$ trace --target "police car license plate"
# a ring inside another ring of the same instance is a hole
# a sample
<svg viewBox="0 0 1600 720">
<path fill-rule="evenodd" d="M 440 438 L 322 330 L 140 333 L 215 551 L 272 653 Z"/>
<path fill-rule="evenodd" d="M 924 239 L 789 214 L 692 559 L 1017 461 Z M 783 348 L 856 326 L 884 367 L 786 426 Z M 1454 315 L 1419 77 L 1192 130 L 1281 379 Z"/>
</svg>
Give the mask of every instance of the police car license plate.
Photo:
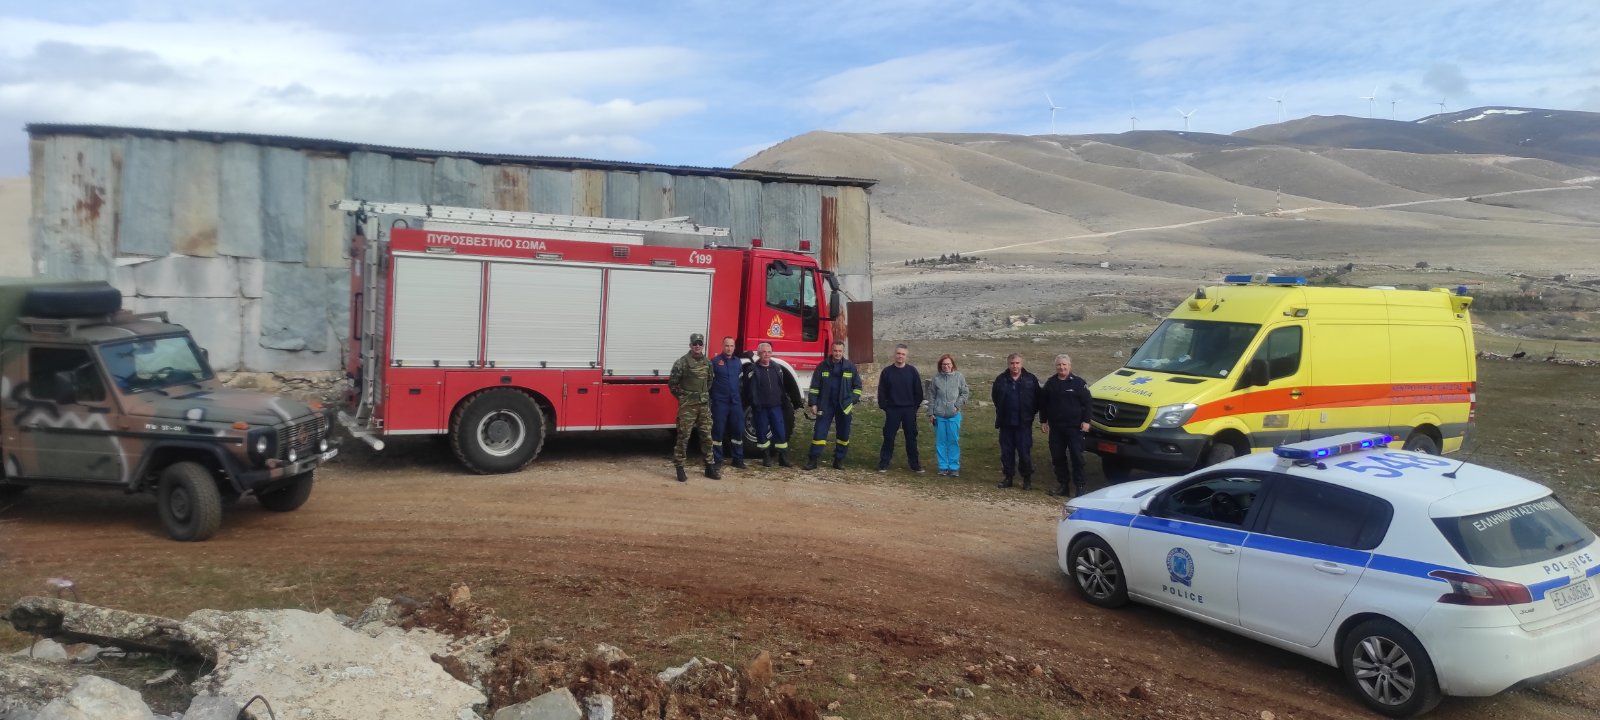
<svg viewBox="0 0 1600 720">
<path fill-rule="evenodd" d="M 1117 445 L 1114 442 L 1100 441 L 1097 444 L 1097 449 L 1101 452 L 1109 454 L 1113 454 L 1117 453 L 1118 449 Z"/>
<path fill-rule="evenodd" d="M 1587 581 L 1547 593 L 1557 611 L 1591 600 L 1594 596 L 1593 582 Z"/>
</svg>

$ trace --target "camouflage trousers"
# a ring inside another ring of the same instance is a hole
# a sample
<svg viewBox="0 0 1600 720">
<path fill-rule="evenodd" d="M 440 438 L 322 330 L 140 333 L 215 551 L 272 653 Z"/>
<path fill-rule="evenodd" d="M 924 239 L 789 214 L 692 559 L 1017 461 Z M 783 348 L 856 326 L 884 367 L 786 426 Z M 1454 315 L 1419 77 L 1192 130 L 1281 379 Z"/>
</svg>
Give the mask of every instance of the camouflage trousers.
<svg viewBox="0 0 1600 720">
<path fill-rule="evenodd" d="M 701 453 L 704 457 L 704 464 L 714 464 L 713 448 L 712 415 L 710 403 L 682 403 L 679 408 L 677 418 L 677 435 L 673 457 L 674 465 L 680 467 L 685 465 L 687 447 L 691 434 L 698 429 Z"/>
</svg>

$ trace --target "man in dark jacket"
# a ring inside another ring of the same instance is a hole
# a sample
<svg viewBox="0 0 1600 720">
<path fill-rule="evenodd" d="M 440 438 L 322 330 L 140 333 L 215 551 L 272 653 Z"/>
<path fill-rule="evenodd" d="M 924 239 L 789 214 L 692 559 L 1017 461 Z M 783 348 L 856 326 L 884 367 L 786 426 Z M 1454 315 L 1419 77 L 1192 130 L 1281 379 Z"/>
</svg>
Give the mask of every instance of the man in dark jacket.
<svg viewBox="0 0 1600 720">
<path fill-rule="evenodd" d="M 788 445 L 789 429 L 787 425 L 790 418 L 785 404 L 786 380 L 783 368 L 772 361 L 772 346 L 768 341 L 758 344 L 757 361 L 746 366 L 746 394 L 751 406 L 758 447 L 763 453 L 762 465 L 770 468 L 775 458 L 782 467 L 790 467 Z"/>
<path fill-rule="evenodd" d="M 810 411 L 816 416 L 812 444 L 804 470 L 815 470 L 826 443 L 830 423 L 835 426 L 836 446 L 833 463 L 833 469 L 842 469 L 849 446 L 852 412 L 862 393 L 862 382 L 853 363 L 844 357 L 844 342 L 836 341 L 831 345 L 829 357 L 814 370 L 810 384 L 808 402 Z"/>
<path fill-rule="evenodd" d="M 923 383 L 917 368 L 908 364 L 909 346 L 900 343 L 895 349 L 894 362 L 881 371 L 877 389 L 878 404 L 885 416 L 878 471 L 886 473 L 892 460 L 895 435 L 901 427 L 904 432 L 907 458 L 911 471 L 922 473 L 917 440 L 918 422 L 917 413 L 923 402 Z"/>
<path fill-rule="evenodd" d="M 996 486 L 1003 489 L 1012 487 L 1015 474 L 1020 470 L 1023 490 L 1031 490 L 1031 478 L 1034 468 L 1031 456 L 1033 423 L 1035 417 L 1040 386 L 1035 376 L 1023 368 L 1023 360 L 1021 354 L 1013 353 L 1008 358 L 1008 369 L 996 377 L 992 386 L 992 397 L 996 412 L 995 426 L 999 432 L 999 441 L 1004 479 Z"/>
<path fill-rule="evenodd" d="M 722 463 L 725 456 L 731 459 L 732 466 L 739 469 L 745 469 L 743 442 L 745 433 L 744 410 L 740 397 L 743 362 L 735 353 L 735 341 L 733 337 L 724 337 L 722 341 L 722 352 L 711 359 L 713 378 L 710 394 L 713 427 L 712 431 L 714 458 L 718 466 Z"/>
<path fill-rule="evenodd" d="M 1067 496 L 1070 478 L 1076 495 L 1081 495 L 1085 489 L 1085 479 L 1083 475 L 1083 433 L 1088 431 L 1092 398 L 1088 385 L 1084 379 L 1072 373 L 1072 362 L 1069 355 L 1061 354 L 1056 357 L 1056 373 L 1045 382 L 1040 395 L 1039 408 L 1040 417 L 1049 440 L 1049 449 L 1057 484 L 1050 494 L 1056 496 Z"/>
</svg>

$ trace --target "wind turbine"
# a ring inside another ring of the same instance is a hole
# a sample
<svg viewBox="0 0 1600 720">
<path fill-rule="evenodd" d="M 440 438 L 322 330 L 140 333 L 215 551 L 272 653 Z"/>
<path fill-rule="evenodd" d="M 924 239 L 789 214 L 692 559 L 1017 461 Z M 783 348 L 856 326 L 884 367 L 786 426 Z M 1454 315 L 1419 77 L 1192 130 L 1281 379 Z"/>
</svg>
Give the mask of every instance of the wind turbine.
<svg viewBox="0 0 1600 720">
<path fill-rule="evenodd" d="M 1138 118 L 1137 118 L 1132 104 L 1130 101 L 1130 131 L 1137 131 L 1137 122 Z"/>
<path fill-rule="evenodd" d="M 1279 97 L 1273 97 L 1269 96 L 1268 99 L 1276 103 L 1278 115 L 1278 122 L 1283 122 L 1283 99 Z M 1287 93 L 1282 93 L 1285 98 Z"/>
<path fill-rule="evenodd" d="M 1441 97 L 1441 100 L 1436 104 L 1439 106 L 1441 116 L 1445 111 L 1445 99 Z"/>
<path fill-rule="evenodd" d="M 1371 95 L 1367 96 L 1363 96 L 1359 99 L 1367 100 L 1369 103 L 1369 118 L 1373 117 L 1373 113 L 1375 108 L 1375 103 L 1377 86 L 1375 85 Z"/>
<path fill-rule="evenodd" d="M 1196 109 L 1191 110 L 1186 113 L 1180 109 L 1174 108 L 1182 117 L 1184 121 L 1184 130 L 1186 133 L 1189 129 L 1189 125 L 1188 121 L 1190 116 L 1198 110 Z"/>
<path fill-rule="evenodd" d="M 1391 120 L 1396 119 L 1396 112 L 1395 108 L 1399 102 L 1402 102 L 1402 100 L 1397 98 L 1391 98 Z"/>
<path fill-rule="evenodd" d="M 1049 105 L 1051 126 L 1051 134 L 1053 135 L 1057 134 L 1055 121 L 1056 113 L 1061 108 L 1055 105 L 1053 101 L 1047 93 L 1044 94 Z"/>
</svg>

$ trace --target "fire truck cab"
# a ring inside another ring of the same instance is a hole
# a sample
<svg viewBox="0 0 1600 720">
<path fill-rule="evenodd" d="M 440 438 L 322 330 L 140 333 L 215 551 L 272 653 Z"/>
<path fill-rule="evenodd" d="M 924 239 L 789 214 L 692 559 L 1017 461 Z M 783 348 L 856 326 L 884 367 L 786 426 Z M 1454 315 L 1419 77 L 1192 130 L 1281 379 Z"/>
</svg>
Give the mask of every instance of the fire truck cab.
<svg viewBox="0 0 1600 720">
<path fill-rule="evenodd" d="M 789 381 L 790 416 L 832 340 L 842 306 L 836 280 L 809 253 L 751 247 L 724 247 L 728 230 L 695 225 L 684 220 L 638 221 L 345 200 L 335 205 L 358 216 L 352 247 L 351 347 L 346 363 L 353 390 L 340 420 L 353 435 L 382 450 L 386 436 L 447 435 L 458 459 L 473 472 L 496 473 L 519 470 L 537 457 L 549 432 L 658 429 L 675 428 L 677 403 L 666 387 L 671 365 L 687 350 L 690 333 L 703 333 L 713 354 L 730 335 L 740 356 L 751 359 L 758 343 L 769 342 Z M 644 244 L 646 233 L 698 240 L 699 248 Z"/>
</svg>

